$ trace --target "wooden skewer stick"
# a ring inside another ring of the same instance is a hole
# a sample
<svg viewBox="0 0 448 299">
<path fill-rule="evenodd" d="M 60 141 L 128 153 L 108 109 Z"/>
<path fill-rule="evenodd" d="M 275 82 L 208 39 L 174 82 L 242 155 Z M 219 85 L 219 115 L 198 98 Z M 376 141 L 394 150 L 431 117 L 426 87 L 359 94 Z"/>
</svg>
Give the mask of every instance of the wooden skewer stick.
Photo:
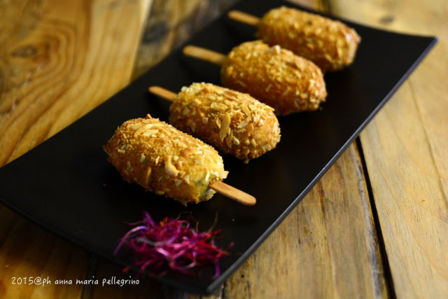
<svg viewBox="0 0 448 299">
<path fill-rule="evenodd" d="M 216 64 L 220 66 L 224 63 L 226 59 L 226 55 L 210 50 L 199 47 L 189 45 L 185 47 L 184 46 L 183 52 L 185 55 L 203 60 Z"/>
<path fill-rule="evenodd" d="M 150 87 L 149 88 L 149 92 L 171 102 L 174 101 L 177 95 L 175 93 L 164 88 L 159 86 L 152 86 Z"/>
<path fill-rule="evenodd" d="M 228 17 L 233 20 L 252 26 L 257 26 L 260 21 L 260 18 L 254 16 L 241 11 L 235 10 L 233 10 L 228 13 Z"/>
<path fill-rule="evenodd" d="M 221 181 L 215 181 L 209 185 L 210 188 L 225 196 L 234 200 L 244 205 L 251 206 L 256 204 L 256 198 L 251 195 L 229 185 Z M 176 97 L 175 93 L 159 86 L 149 86 L 149 92 L 160 97 L 169 101 L 173 101 Z"/>
<path fill-rule="evenodd" d="M 226 59 L 226 55 L 221 53 L 199 47 L 190 45 L 184 47 L 183 51 L 184 55 L 196 58 L 210 62 L 216 64 L 220 66 L 224 63 Z M 233 10 L 228 13 L 228 17 L 234 20 L 253 26 L 257 26 L 260 21 L 260 18 L 254 16 L 241 11 Z"/>
<path fill-rule="evenodd" d="M 251 206 L 256 204 L 256 198 L 251 195 L 233 187 L 221 181 L 215 181 L 209 185 L 210 188 L 225 196 L 230 198 L 244 205 Z"/>
</svg>

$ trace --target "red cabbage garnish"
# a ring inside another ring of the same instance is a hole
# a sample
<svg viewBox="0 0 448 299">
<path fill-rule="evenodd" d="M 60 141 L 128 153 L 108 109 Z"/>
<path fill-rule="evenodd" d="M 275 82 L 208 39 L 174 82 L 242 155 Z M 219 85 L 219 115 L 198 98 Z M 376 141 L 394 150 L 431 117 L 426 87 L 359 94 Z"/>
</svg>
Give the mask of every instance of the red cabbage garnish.
<svg viewBox="0 0 448 299">
<path fill-rule="evenodd" d="M 209 265 L 214 265 L 215 269 L 214 278 L 220 275 L 219 259 L 228 254 L 226 250 L 216 246 L 214 242 L 214 236 L 220 233 L 221 230 L 201 232 L 197 232 L 188 221 L 166 217 L 159 223 L 155 223 L 149 214 L 145 211 L 143 221 L 135 223 L 139 225 L 127 232 L 122 238 L 114 253 L 115 256 L 122 247 L 126 247 L 132 252 L 133 258 L 133 263 L 124 269 L 125 272 L 134 267 L 139 268 L 138 274 L 142 273 L 149 267 L 152 274 L 159 275 L 164 275 L 170 270 L 186 274 L 192 274 L 192 269 L 198 267 Z M 232 247 L 231 243 L 227 248 Z"/>
</svg>

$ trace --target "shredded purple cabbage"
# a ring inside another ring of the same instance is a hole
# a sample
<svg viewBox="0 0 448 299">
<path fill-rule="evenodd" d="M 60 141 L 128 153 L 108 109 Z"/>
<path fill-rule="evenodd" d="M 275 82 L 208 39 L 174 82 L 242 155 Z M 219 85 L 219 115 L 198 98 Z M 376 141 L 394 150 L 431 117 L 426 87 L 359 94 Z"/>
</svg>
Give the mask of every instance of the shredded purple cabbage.
<svg viewBox="0 0 448 299">
<path fill-rule="evenodd" d="M 228 254 L 227 249 L 233 245 L 231 244 L 225 249 L 217 247 L 214 243 L 214 236 L 220 233 L 221 230 L 201 232 L 197 232 L 188 221 L 165 217 L 159 224 L 154 222 L 149 213 L 145 212 L 144 219 L 140 222 L 134 223 L 139 225 L 133 228 L 122 237 L 119 244 L 114 251 L 115 256 L 122 247 L 127 247 L 133 254 L 133 263 L 124 269 L 125 272 L 134 267 L 139 268 L 139 274 L 143 272 L 149 267 L 152 274 L 163 275 L 167 273 L 169 269 L 186 274 L 192 274 L 191 270 L 194 268 L 209 265 L 214 265 L 215 269 L 214 278 L 220 275 L 219 259 Z"/>
</svg>

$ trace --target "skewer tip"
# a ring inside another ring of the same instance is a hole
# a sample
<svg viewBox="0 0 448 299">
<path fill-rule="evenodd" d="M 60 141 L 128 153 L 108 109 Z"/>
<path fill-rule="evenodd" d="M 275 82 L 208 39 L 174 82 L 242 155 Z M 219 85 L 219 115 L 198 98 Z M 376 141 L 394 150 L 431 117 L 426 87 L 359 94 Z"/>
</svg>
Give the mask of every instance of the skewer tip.
<svg viewBox="0 0 448 299">
<path fill-rule="evenodd" d="M 225 61 L 226 59 L 226 55 L 224 55 L 215 51 L 195 46 L 189 45 L 188 45 L 183 48 L 183 53 L 184 55 L 207 61 L 214 64 L 221 66 Z"/>
<path fill-rule="evenodd" d="M 246 13 L 241 11 L 236 10 L 232 10 L 228 12 L 228 17 L 233 20 L 252 26 L 257 26 L 260 21 L 260 18 L 257 17 Z"/>
<path fill-rule="evenodd" d="M 150 86 L 148 89 L 149 92 L 162 98 L 169 101 L 174 101 L 176 97 L 176 94 L 162 87 L 158 86 Z"/>
<path fill-rule="evenodd" d="M 256 204 L 256 198 L 253 196 L 247 193 L 229 185 L 221 181 L 216 181 L 210 184 L 210 188 L 244 205 L 248 206 L 252 206 Z"/>
</svg>

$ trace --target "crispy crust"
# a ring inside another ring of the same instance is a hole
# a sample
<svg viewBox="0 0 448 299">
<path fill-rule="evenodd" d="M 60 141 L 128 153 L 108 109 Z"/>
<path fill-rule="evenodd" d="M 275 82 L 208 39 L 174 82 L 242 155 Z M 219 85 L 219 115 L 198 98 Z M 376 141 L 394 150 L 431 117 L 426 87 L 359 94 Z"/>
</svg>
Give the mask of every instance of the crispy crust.
<svg viewBox="0 0 448 299">
<path fill-rule="evenodd" d="M 332 20 L 321 16 L 286 7 L 281 7 L 271 10 L 263 16 L 258 26 L 258 36 L 266 43 L 272 45 L 279 45 L 294 52 L 297 55 L 307 58 L 315 63 L 325 71 L 335 71 L 344 68 L 353 62 L 360 41 L 360 37 L 355 30 L 347 26 L 341 22 Z"/>
<path fill-rule="evenodd" d="M 246 42 L 232 49 L 221 69 L 221 76 L 223 84 L 227 87 L 248 93 L 261 101 L 274 108 L 277 115 L 285 115 L 296 112 L 317 110 L 321 102 L 325 101 L 327 94 L 322 72 L 315 64 L 303 58 L 294 55 L 291 51 L 283 49 L 278 46 L 270 47 L 261 41 L 253 41 L 251 42 Z"/>
<path fill-rule="evenodd" d="M 210 183 L 217 180 L 222 180 L 227 176 L 221 156 L 212 147 L 193 137 L 176 129 L 172 126 L 149 116 L 145 118 L 140 118 L 127 121 L 117 128 L 113 136 L 104 147 L 105 152 L 109 155 L 108 161 L 113 164 L 127 182 L 136 182 L 147 190 L 175 199 L 185 204 L 191 202 L 196 203 L 210 199 L 215 192 L 207 187 Z"/>
<path fill-rule="evenodd" d="M 280 129 L 278 121 L 274 113 L 274 109 L 256 100 L 249 95 L 211 84 L 203 83 L 194 83 L 188 87 L 183 87 L 170 107 L 170 123 L 179 129 L 202 139 L 216 147 L 225 153 L 229 153 L 245 161 L 258 157 L 275 147 L 280 140 Z"/>
</svg>

